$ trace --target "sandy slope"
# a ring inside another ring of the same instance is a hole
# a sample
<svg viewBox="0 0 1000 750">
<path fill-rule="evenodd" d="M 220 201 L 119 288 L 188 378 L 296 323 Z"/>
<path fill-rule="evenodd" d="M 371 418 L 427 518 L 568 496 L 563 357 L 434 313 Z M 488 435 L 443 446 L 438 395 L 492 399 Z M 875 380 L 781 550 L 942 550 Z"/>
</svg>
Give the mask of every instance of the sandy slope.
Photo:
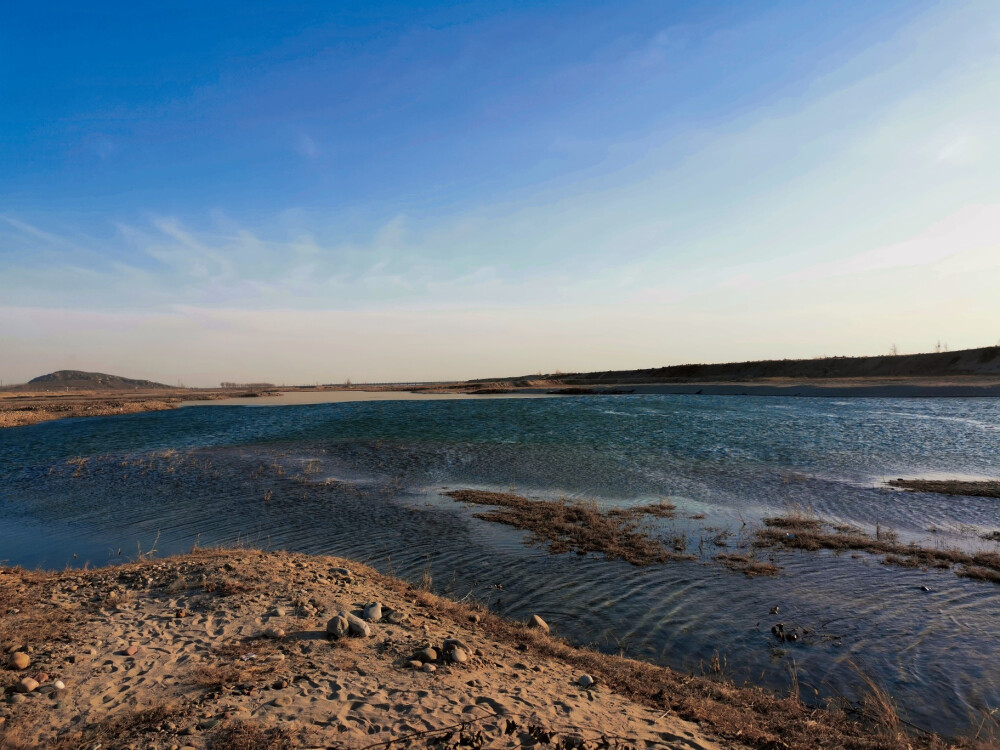
<svg viewBox="0 0 1000 750">
<path fill-rule="evenodd" d="M 10 702 L 0 705 L 0 747 L 48 747 L 60 736 L 65 747 L 238 747 L 239 732 L 275 743 L 258 747 L 360 747 L 465 723 L 467 738 L 479 731 L 487 747 L 519 747 L 531 742 L 530 728 L 562 738 L 598 740 L 601 736 L 626 738 L 634 747 L 720 748 L 692 723 L 633 702 L 599 683 L 587 690 L 576 684 L 581 671 L 558 659 L 525 654 L 516 643 L 498 641 L 471 607 L 459 618 L 435 606 L 436 598 L 401 584 L 390 588 L 376 572 L 333 558 L 250 552 L 203 552 L 190 556 L 91 571 L 43 573 L 0 570 L 0 605 L 7 614 L 0 622 L 0 647 L 29 654 L 32 664 L 26 669 L 0 671 Z M 340 609 L 354 610 L 376 600 L 385 607 L 383 621 L 371 624 L 372 636 L 331 640 L 325 635 L 325 623 Z M 436 662 L 432 673 L 409 664 L 414 652 L 428 645 L 439 647 L 447 636 L 461 640 L 469 650 L 467 663 Z M 41 672 L 39 689 L 22 698 L 12 687 L 19 679 Z M 267 628 L 283 628 L 283 639 L 261 637 Z M 409 744 L 423 747 L 438 736 L 414 737 Z M 66 689 L 50 692 L 56 680 L 64 681 Z M 281 727 L 280 734 L 266 735 L 268 727 Z"/>
</svg>

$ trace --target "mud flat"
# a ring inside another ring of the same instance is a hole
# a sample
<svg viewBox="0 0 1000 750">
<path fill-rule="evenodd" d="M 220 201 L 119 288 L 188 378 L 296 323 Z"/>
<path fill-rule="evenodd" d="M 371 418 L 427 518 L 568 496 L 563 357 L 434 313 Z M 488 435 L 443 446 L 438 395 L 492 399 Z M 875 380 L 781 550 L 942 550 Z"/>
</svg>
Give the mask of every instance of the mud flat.
<svg viewBox="0 0 1000 750">
<path fill-rule="evenodd" d="M 32 572 L 14 568 L 0 569 L 0 642 L 4 701 L 0 706 L 0 747 L 10 750 L 25 748 L 283 748 L 470 747 L 799 748 L 987 747 L 972 740 L 950 744 L 929 735 L 910 735 L 891 712 L 889 697 L 875 693 L 860 705 L 809 706 L 801 700 L 569 646 L 538 617 L 527 624 L 501 618 L 475 605 L 442 599 L 427 590 L 338 558 L 240 550 L 211 550 L 160 560 L 149 559 L 103 569 Z"/>
</svg>

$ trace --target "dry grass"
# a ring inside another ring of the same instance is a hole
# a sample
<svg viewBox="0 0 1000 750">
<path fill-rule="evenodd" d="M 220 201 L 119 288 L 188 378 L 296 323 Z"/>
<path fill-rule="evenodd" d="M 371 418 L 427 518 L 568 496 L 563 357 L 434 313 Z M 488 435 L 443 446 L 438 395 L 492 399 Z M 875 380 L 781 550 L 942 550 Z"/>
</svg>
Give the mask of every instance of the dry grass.
<svg viewBox="0 0 1000 750">
<path fill-rule="evenodd" d="M 891 479 L 887 484 L 910 492 L 925 492 L 961 496 L 972 496 L 996 498 L 1000 498 L 1000 480 L 968 481 L 950 480 Z"/>
<path fill-rule="evenodd" d="M 846 527 L 842 530 L 832 529 L 820 520 L 793 515 L 786 517 L 764 518 L 765 527 L 758 532 L 754 544 L 759 547 L 777 547 L 814 551 L 825 549 L 837 551 L 854 550 L 883 555 L 883 563 L 913 568 L 949 568 L 960 564 L 957 575 L 973 579 L 1000 583 L 1000 553 L 993 551 L 968 552 L 952 548 L 932 548 L 900 543 L 896 534 L 891 530 L 876 529 L 876 535 L 868 535 L 857 529 Z"/>
<path fill-rule="evenodd" d="M 126 750 L 130 748 L 154 746 L 150 736 L 166 731 L 166 725 L 181 714 L 180 709 L 172 705 L 163 705 L 141 710 L 121 710 L 97 723 L 81 730 L 71 731 L 54 740 L 40 744 L 36 737 L 32 737 L 17 724 L 6 731 L 0 731 L 0 750 L 93 750 L 97 748 L 104 750 Z"/>
<path fill-rule="evenodd" d="M 639 527 L 645 515 L 661 518 L 672 518 L 675 508 L 667 503 L 601 511 L 594 503 L 580 503 L 563 500 L 528 499 L 514 494 L 471 490 L 455 490 L 445 494 L 460 502 L 477 505 L 494 506 L 497 510 L 476 514 L 478 518 L 504 524 L 528 531 L 532 543 L 546 545 L 551 553 L 575 552 L 579 554 L 599 552 L 609 559 L 618 559 L 640 566 L 675 560 L 696 558 L 669 549 L 659 540 L 652 537 Z"/>
</svg>

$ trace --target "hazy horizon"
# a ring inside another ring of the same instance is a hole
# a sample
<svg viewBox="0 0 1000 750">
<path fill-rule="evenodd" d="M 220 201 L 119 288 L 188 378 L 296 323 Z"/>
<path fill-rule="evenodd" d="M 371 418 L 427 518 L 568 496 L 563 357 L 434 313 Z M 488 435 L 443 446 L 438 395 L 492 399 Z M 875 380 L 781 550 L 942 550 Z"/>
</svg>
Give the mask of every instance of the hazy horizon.
<svg viewBox="0 0 1000 750">
<path fill-rule="evenodd" d="M 224 380 L 287 383 L 442 380 L 768 359 L 931 351 L 939 340 L 954 350 L 994 345 L 1000 337 L 1000 175 L 1000 6 L 987 2 L 888 2 L 880 3 L 436 3 L 302 3 L 291 9 L 243 4 L 85 7 L 66 3 L 11 8 L 0 37 L 0 285 L 0 380 L 15 384 L 61 368 L 204 386 Z"/>
</svg>

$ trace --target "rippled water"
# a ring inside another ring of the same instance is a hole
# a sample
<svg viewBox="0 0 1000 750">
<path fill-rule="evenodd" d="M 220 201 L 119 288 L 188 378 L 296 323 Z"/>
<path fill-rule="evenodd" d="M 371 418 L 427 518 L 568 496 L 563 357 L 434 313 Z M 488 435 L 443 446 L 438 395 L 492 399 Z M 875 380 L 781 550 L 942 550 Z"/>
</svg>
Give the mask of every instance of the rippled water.
<svg viewBox="0 0 1000 750">
<path fill-rule="evenodd" d="M 439 591 L 473 596 L 514 617 L 539 612 L 564 636 L 688 670 L 707 669 L 717 655 L 729 677 L 787 689 L 793 669 L 806 699 L 859 694 L 858 668 L 873 676 L 897 698 L 905 718 L 920 726 L 948 733 L 969 732 L 1000 699 L 1000 586 L 957 577 L 953 572 L 890 568 L 869 555 L 780 552 L 781 576 L 749 580 L 711 563 L 720 530 L 736 546 L 764 515 L 804 508 L 832 521 L 895 528 L 904 541 L 988 549 L 980 535 L 1000 527 L 999 500 L 895 492 L 881 487 L 882 479 L 900 476 L 1000 476 L 1000 401 L 983 399 L 849 400 L 641 395 L 524 400 L 394 401 L 258 408 L 210 406 L 118 417 L 66 420 L 0 431 L 0 559 L 29 566 L 58 567 L 128 558 L 155 545 L 162 554 L 201 545 L 236 542 L 348 556 L 413 579 L 430 570 Z M 554 555 L 523 545 L 523 533 L 474 518 L 474 511 L 439 494 L 446 487 L 510 488 L 526 494 L 588 498 L 610 506 L 667 497 L 678 506 L 678 518 L 657 523 L 663 536 L 684 538 L 699 560 L 640 569 L 594 556 Z M 799 643 L 780 644 L 768 632 L 777 620 L 814 631 Z"/>
</svg>

